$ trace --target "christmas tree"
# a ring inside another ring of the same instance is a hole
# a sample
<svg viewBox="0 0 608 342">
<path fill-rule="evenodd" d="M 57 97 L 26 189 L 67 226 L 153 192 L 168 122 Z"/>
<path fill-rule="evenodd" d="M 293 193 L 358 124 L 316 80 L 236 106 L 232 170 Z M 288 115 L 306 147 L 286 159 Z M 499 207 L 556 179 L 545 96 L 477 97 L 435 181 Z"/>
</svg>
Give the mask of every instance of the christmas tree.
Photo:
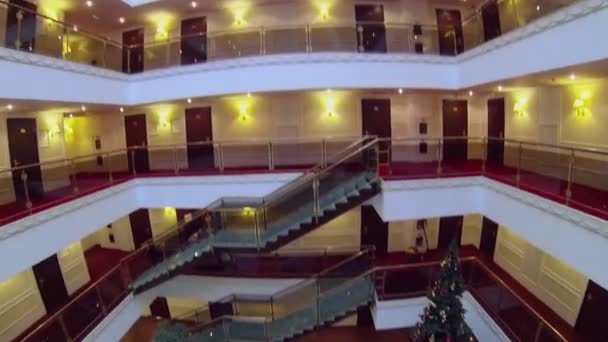
<svg viewBox="0 0 608 342">
<path fill-rule="evenodd" d="M 435 281 L 432 287 L 428 289 L 427 297 L 431 301 L 421 316 L 421 321 L 417 324 L 413 339 L 416 342 L 439 341 L 452 342 L 465 342 L 474 341 L 471 331 L 465 323 L 464 318 L 465 311 L 461 301 L 462 295 L 465 290 L 459 258 L 459 248 L 457 240 L 453 240 L 450 245 L 447 257 L 441 263 L 441 278 Z"/>
</svg>

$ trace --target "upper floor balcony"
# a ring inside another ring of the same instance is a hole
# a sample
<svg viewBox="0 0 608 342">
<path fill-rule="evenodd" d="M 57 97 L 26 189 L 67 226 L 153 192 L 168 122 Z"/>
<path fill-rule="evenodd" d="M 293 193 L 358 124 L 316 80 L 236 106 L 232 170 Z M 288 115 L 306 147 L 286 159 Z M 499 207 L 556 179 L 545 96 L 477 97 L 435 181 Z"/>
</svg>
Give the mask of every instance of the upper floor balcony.
<svg viewBox="0 0 608 342">
<path fill-rule="evenodd" d="M 203 9 L 202 16 L 181 21 L 181 25 L 160 20 L 152 24 L 141 20 L 142 12 L 129 13 L 132 18 L 121 17 L 132 30 L 90 22 L 91 14 L 83 10 L 65 11 L 65 22 L 14 3 L 5 3 L 6 26 L 0 25 L 0 36 L 6 36 L 0 58 L 9 78 L 65 83 L 69 90 L 55 90 L 37 93 L 36 88 L 7 86 L 4 97 L 123 104 L 138 104 L 178 98 L 236 93 L 321 88 L 397 88 L 460 89 L 538 72 L 605 59 L 608 54 L 594 36 L 605 21 L 605 0 L 580 1 L 522 2 L 506 1 L 468 6 L 441 5 L 430 2 L 417 6 L 399 2 L 368 6 L 343 3 L 319 12 L 312 5 L 302 9 L 294 2 L 279 6 L 261 5 L 247 17 L 242 14 L 226 22 L 224 14 Z M 561 48 L 564 40 L 572 41 L 571 48 L 547 58 L 541 57 L 544 51 Z M 511 60 L 523 53 L 528 57 L 512 66 Z M 23 68 L 22 63 L 34 64 L 45 68 Z M 492 68 L 498 64 L 507 64 L 509 68 Z M 200 84 L 196 87 L 184 87 L 183 84 Z M 102 95 L 94 89 L 108 89 Z"/>
</svg>

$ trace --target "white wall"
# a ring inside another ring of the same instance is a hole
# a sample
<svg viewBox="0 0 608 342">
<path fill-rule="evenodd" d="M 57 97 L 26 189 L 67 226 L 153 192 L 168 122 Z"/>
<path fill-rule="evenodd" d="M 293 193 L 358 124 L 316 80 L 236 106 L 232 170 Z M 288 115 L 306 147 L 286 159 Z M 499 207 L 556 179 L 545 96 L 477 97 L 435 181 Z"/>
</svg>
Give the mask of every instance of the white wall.
<svg viewBox="0 0 608 342">
<path fill-rule="evenodd" d="M 46 314 L 46 310 L 38 289 L 32 269 L 30 268 L 16 274 L 0 283 L 0 324 L 0 339 L 6 341 L 10 341 Z"/>
<path fill-rule="evenodd" d="M 496 250 L 494 257 L 495 262 L 520 283 L 567 322 L 574 326 L 584 297 L 588 281 L 586 277 L 567 264 L 534 246 L 517 234 L 500 225 L 498 232 Z"/>
<path fill-rule="evenodd" d="M 57 253 L 58 260 L 67 291 L 68 295 L 72 294 L 90 281 L 90 277 L 80 241 L 77 241 L 67 246 Z"/>
</svg>

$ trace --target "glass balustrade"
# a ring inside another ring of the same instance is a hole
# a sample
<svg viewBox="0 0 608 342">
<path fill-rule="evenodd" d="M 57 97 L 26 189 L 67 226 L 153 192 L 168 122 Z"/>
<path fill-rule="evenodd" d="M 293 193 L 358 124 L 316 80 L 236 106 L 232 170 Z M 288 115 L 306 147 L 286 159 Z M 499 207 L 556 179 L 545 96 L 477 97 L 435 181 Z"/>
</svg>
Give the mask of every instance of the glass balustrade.
<svg viewBox="0 0 608 342">
<path fill-rule="evenodd" d="M 128 46 L 79 29 L 56 19 L 3 0 L 0 10 L 5 11 L 7 16 L 15 16 L 14 24 L 0 27 L 0 36 L 6 36 L 5 47 L 62 59 L 73 62 L 105 68 L 120 72 L 129 72 L 130 58 L 140 58 L 129 52 L 135 49 L 143 50 L 143 69 L 148 71 L 175 66 L 234 58 L 291 53 L 339 52 L 364 52 L 358 44 L 364 31 L 370 24 L 349 25 L 321 24 L 306 24 L 270 27 L 254 27 L 221 32 L 212 32 L 186 37 L 157 39 L 142 46 Z M 436 26 L 399 23 L 381 23 L 384 41 L 381 51 L 389 53 L 412 53 L 439 54 L 439 43 L 445 30 L 438 30 Z M 498 2 L 500 33 L 504 34 L 522 27 L 535 20 L 576 2 L 576 0 L 554 0 L 541 2 L 507 0 Z M 463 20 L 462 28 L 463 50 L 467 51 L 484 43 L 485 39 L 481 8 Z M 203 43 L 189 49 L 197 52 L 197 58 L 184 58 L 181 44 L 187 44 L 192 38 Z"/>
</svg>

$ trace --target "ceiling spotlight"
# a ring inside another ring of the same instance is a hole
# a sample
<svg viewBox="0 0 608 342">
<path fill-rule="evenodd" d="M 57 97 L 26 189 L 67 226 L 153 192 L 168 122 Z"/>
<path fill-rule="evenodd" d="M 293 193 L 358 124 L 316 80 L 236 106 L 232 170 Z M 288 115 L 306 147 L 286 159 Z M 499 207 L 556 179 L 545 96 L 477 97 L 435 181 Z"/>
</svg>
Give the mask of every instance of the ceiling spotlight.
<svg viewBox="0 0 608 342">
<path fill-rule="evenodd" d="M 89 0 L 85 2 L 85 5 L 88 7 L 92 7 L 94 5 L 93 1 Z"/>
<path fill-rule="evenodd" d="M 84 106 L 81 106 L 81 110 L 84 111 L 86 111 L 86 106 L 82 105 Z"/>
<path fill-rule="evenodd" d="M 187 101 L 187 103 L 191 104 L 192 103 L 192 99 L 190 98 L 188 98 Z"/>
<path fill-rule="evenodd" d="M 474 92 L 471 90 L 468 92 L 469 96 L 473 96 Z"/>
<path fill-rule="evenodd" d="M 199 5 L 198 4 L 196 1 L 192 1 L 191 0 L 190 5 L 192 8 L 195 8 Z"/>
<path fill-rule="evenodd" d="M 252 97 L 251 96 L 251 92 L 248 92 L 247 95 L 248 98 Z"/>
<path fill-rule="evenodd" d="M 398 91 L 399 94 L 403 94 L 403 89 L 401 88 L 399 88 Z"/>
<path fill-rule="evenodd" d="M 498 87 L 498 91 L 503 91 L 503 89 L 502 85 L 499 85 Z"/>
<path fill-rule="evenodd" d="M 78 26 L 76 25 L 73 26 L 73 31 L 78 32 Z"/>
<path fill-rule="evenodd" d="M 122 107 L 119 108 L 119 109 L 122 114 L 124 112 L 124 108 Z"/>
<path fill-rule="evenodd" d="M 576 76 L 573 72 L 571 75 L 570 73 L 569 79 L 573 81 L 576 80 Z"/>
<path fill-rule="evenodd" d="M 328 88 L 326 91 L 327 93 L 331 93 L 332 90 Z"/>
<path fill-rule="evenodd" d="M 536 7 L 536 11 L 540 11 L 540 5 L 537 5 Z"/>
<path fill-rule="evenodd" d="M 73 118 L 73 114 L 71 113 L 68 114 L 69 118 Z"/>
<path fill-rule="evenodd" d="M 123 17 L 121 17 L 117 20 L 122 24 L 126 23 L 125 22 L 125 18 Z"/>
<path fill-rule="evenodd" d="M 11 104 L 9 104 L 5 107 L 9 110 L 13 110 L 14 106 Z"/>
</svg>

